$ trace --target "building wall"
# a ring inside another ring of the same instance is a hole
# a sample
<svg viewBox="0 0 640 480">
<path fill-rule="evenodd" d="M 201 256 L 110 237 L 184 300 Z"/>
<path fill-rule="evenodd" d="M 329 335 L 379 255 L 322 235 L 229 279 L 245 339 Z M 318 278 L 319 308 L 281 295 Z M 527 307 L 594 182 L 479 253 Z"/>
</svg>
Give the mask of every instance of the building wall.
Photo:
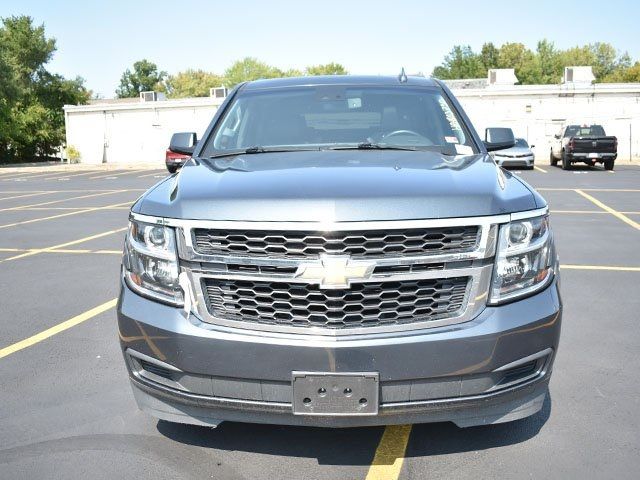
<svg viewBox="0 0 640 480">
<path fill-rule="evenodd" d="M 469 116 L 481 137 L 483 137 L 485 128 L 493 126 L 511 127 L 516 136 L 524 138 L 531 144 L 536 146 L 535 151 L 538 159 L 544 161 L 548 158 L 549 151 L 554 134 L 558 133 L 563 125 L 569 123 L 588 124 L 595 123 L 603 125 L 608 135 L 615 135 L 618 139 L 618 159 L 640 161 L 640 84 L 622 85 L 605 85 L 599 84 L 569 89 L 563 86 L 516 86 L 497 88 L 489 87 L 485 89 L 462 89 L 453 91 Z"/>
<path fill-rule="evenodd" d="M 128 103 L 86 105 L 86 106 L 65 106 L 67 145 L 73 145 L 80 151 L 82 163 L 90 164 L 113 163 L 126 164 L 142 163 L 163 165 L 166 150 L 173 132 L 194 131 L 201 137 L 222 100 L 211 98 L 184 99 L 153 102 L 140 102 L 136 100 Z"/>
<path fill-rule="evenodd" d="M 566 123 L 598 123 L 603 125 L 607 133 L 618 137 L 619 159 L 640 161 L 640 84 L 598 84 L 594 85 L 492 86 L 482 88 L 456 88 L 452 90 L 458 98 L 482 137 L 487 126 L 510 126 L 516 135 L 524 138 L 534 145 L 538 161 L 546 161 L 553 136 Z M 222 100 L 214 98 L 194 98 L 190 99 L 147 102 L 110 103 L 65 107 L 67 144 L 75 146 L 80 151 L 82 163 L 94 164 L 105 163 L 145 163 L 162 165 L 172 132 L 195 131 L 201 137 Z"/>
</svg>

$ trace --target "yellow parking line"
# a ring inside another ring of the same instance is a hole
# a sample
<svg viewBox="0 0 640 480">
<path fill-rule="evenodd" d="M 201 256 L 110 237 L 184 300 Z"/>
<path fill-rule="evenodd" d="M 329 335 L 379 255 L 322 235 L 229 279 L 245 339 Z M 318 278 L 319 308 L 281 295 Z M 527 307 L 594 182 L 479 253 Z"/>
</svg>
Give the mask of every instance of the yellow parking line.
<svg viewBox="0 0 640 480">
<path fill-rule="evenodd" d="M 74 200 L 86 198 L 90 198 L 107 195 L 118 193 L 123 193 L 129 191 L 125 189 L 126 190 L 116 190 L 104 191 L 97 193 L 93 193 L 85 195 L 76 196 L 67 198 L 27 205 L 12 207 L 8 207 L 0 209 L 0 211 L 10 211 L 21 210 L 25 208 L 36 207 L 47 205 L 51 205 L 71 200 Z"/>
<path fill-rule="evenodd" d="M 640 267 L 609 266 L 595 265 L 580 265 L 562 264 L 560 267 L 561 270 L 587 270 L 610 271 L 617 271 L 636 272 L 640 272 Z"/>
<path fill-rule="evenodd" d="M 45 206 L 43 207 L 23 207 L 18 211 L 35 211 L 58 210 L 69 211 L 78 210 L 83 210 L 87 209 L 94 208 L 89 206 L 77 207 L 49 207 Z M 106 209 L 119 209 L 128 210 L 131 206 L 120 206 L 116 207 L 109 207 L 111 208 L 103 207 Z M 605 213 L 604 211 L 600 213 Z"/>
<path fill-rule="evenodd" d="M 106 236 L 117 233 L 127 230 L 127 227 L 116 229 L 104 232 L 79 239 L 48 247 L 40 249 L 35 249 L 15 256 L 9 257 L 5 259 L 0 260 L 0 264 L 1 263 L 27 257 L 41 253 L 47 253 L 54 250 L 63 249 L 63 248 Z"/>
<path fill-rule="evenodd" d="M 597 210 L 551 210 L 550 213 L 555 214 L 605 214 L 608 212 Z"/>
<path fill-rule="evenodd" d="M 534 169 L 543 173 L 547 173 L 547 170 L 545 170 L 539 167 L 534 165 Z"/>
<path fill-rule="evenodd" d="M 22 180 L 29 180 L 35 178 L 39 178 L 54 175 L 60 174 L 60 170 L 55 172 L 35 173 L 30 174 L 29 172 L 22 172 L 16 176 L 10 177 L 3 177 L 2 179 L 3 181 Z"/>
<path fill-rule="evenodd" d="M 640 189 L 613 188 L 583 188 L 580 190 L 587 192 L 595 191 L 596 192 L 640 192 Z M 536 191 L 575 191 L 575 189 L 571 188 L 542 187 L 536 187 Z"/>
<path fill-rule="evenodd" d="M 84 210 L 78 210 L 55 215 L 20 221 L 7 224 L 0 225 L 0 229 L 2 229 L 16 226 L 21 225 L 29 224 L 42 221 L 55 219 L 79 214 L 102 210 L 107 210 L 117 206 L 128 205 L 129 201 L 120 203 L 104 206 L 88 208 Z"/>
<path fill-rule="evenodd" d="M 600 201 L 590 195 L 579 189 L 575 189 L 574 191 L 585 198 L 604 210 L 618 218 L 624 222 L 638 230 L 640 230 L 640 224 L 632 220 L 625 215 L 606 205 Z"/>
<path fill-rule="evenodd" d="M 58 178 L 76 177 L 81 176 L 93 174 L 96 174 L 101 172 L 104 170 L 92 170 L 88 171 L 79 172 L 75 171 L 69 171 L 57 172 Z M 55 178 L 56 177 L 52 177 L 47 179 L 47 180 L 51 180 Z"/>
<path fill-rule="evenodd" d="M 136 169 L 138 170 L 133 170 L 121 172 L 119 173 L 105 174 L 92 177 L 89 177 L 89 179 L 98 179 L 110 177 L 116 177 L 124 175 L 137 173 L 145 171 L 148 171 L 145 169 Z"/>
<path fill-rule="evenodd" d="M 0 349 L 0 359 L 34 345 L 55 335 L 82 323 L 114 307 L 117 303 L 117 299 L 112 299 L 85 312 L 80 314 L 32 336 L 4 348 Z"/>
<path fill-rule="evenodd" d="M 376 450 L 374 458 L 365 480 L 394 480 L 398 479 L 403 463 L 405 452 L 407 447 L 412 427 L 411 425 L 395 425 L 391 426 L 387 426 Z"/>
<path fill-rule="evenodd" d="M 141 175 L 136 178 L 143 178 L 153 176 L 162 175 L 163 173 L 163 171 L 158 171 L 160 172 L 156 172 L 148 174 Z M 166 174 L 162 176 L 166 176 L 169 175 L 168 172 L 165 172 Z"/>
<path fill-rule="evenodd" d="M 52 193 L 58 193 L 58 191 L 48 191 L 46 192 L 40 192 L 23 194 L 0 198 L 0 200 L 7 200 L 12 199 L 29 197 L 41 195 L 44 195 Z"/>
<path fill-rule="evenodd" d="M 114 254 L 121 255 L 123 251 L 119 250 L 100 250 L 78 249 L 57 249 L 47 250 L 47 249 L 29 248 L 24 249 L 18 248 L 10 248 L 0 247 L 0 252 L 10 252 L 21 253 L 25 252 L 46 253 L 80 254 Z"/>
</svg>

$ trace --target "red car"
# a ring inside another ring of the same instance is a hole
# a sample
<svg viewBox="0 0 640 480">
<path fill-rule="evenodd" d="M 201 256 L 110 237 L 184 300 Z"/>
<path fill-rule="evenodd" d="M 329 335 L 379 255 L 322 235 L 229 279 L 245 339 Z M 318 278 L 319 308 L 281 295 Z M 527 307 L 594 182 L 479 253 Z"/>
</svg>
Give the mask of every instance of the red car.
<svg viewBox="0 0 640 480">
<path fill-rule="evenodd" d="M 197 138 L 195 133 L 184 132 L 182 133 L 176 133 L 172 135 L 169 148 L 166 151 L 165 158 L 165 162 L 167 169 L 170 173 L 175 173 L 190 157 L 190 155 L 183 153 L 178 153 L 172 149 L 172 145 L 176 144 L 185 146 L 187 143 L 192 151 L 197 143 Z"/>
</svg>

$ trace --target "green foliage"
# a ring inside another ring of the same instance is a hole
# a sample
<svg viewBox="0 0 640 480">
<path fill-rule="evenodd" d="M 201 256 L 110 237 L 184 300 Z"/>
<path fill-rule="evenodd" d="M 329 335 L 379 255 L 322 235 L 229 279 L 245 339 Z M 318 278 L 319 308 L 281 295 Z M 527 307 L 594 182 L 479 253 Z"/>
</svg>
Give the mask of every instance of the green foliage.
<svg viewBox="0 0 640 480">
<path fill-rule="evenodd" d="M 271 66 L 253 57 L 247 57 L 236 62 L 227 69 L 223 76 L 223 84 L 229 88 L 231 88 L 239 83 L 252 80 L 285 77 L 291 77 L 307 75 L 344 75 L 348 73 L 343 65 L 336 63 L 332 63 L 309 66 L 303 71 L 294 68 L 284 71 L 276 67 Z"/>
<path fill-rule="evenodd" d="M 348 72 L 343 65 L 336 63 L 332 63 L 316 65 L 307 67 L 305 71 L 305 75 L 347 75 Z"/>
<path fill-rule="evenodd" d="M 474 78 L 486 77 L 486 69 L 483 64 L 481 57 L 473 52 L 470 46 L 462 46 L 456 45 L 445 58 L 443 64 L 435 68 L 433 72 L 433 76 L 438 78 L 445 79 Z"/>
<path fill-rule="evenodd" d="M 636 62 L 634 65 L 616 70 L 604 77 L 603 82 L 622 83 L 627 83 L 640 82 L 640 62 Z"/>
<path fill-rule="evenodd" d="M 224 82 L 222 76 L 202 70 L 189 69 L 174 75 L 169 75 L 165 83 L 165 90 L 169 98 L 204 97 L 209 95 L 209 89 L 222 86 Z"/>
<path fill-rule="evenodd" d="M 224 85 L 230 88 L 242 82 L 260 79 L 265 79 L 283 77 L 285 72 L 275 67 L 271 66 L 252 57 L 247 57 L 237 61 L 228 68 L 224 74 Z"/>
<path fill-rule="evenodd" d="M 66 156 L 67 160 L 68 158 L 69 163 L 74 164 L 79 163 L 81 156 L 80 152 L 77 149 L 77 148 L 72 145 L 68 145 L 65 150 Z"/>
<path fill-rule="evenodd" d="M 442 64 L 434 69 L 432 75 L 438 78 L 446 79 L 481 78 L 486 77 L 488 68 L 513 68 L 521 84 L 552 84 L 559 83 L 565 66 L 592 66 L 596 82 L 627 81 L 619 79 L 636 78 L 629 55 L 625 52 L 621 54 L 610 44 L 599 42 L 582 46 L 578 46 L 563 50 L 557 50 L 552 42 L 545 39 L 538 42 L 535 52 L 520 43 L 506 43 L 497 48 L 491 43 L 484 44 L 480 53 L 476 53 L 468 46 L 455 46 L 445 58 Z"/>
<path fill-rule="evenodd" d="M 56 49 L 55 40 L 46 37 L 44 26 L 34 26 L 31 18 L 27 16 L 3 18 L 0 28 L 0 162 L 9 162 L 27 160 L 53 155 L 57 147 L 64 142 L 64 114 L 62 108 L 64 104 L 80 104 L 87 103 L 90 95 L 84 86 L 84 81 L 80 78 L 69 80 L 59 75 L 48 72 L 45 65 L 52 57 Z"/>
<path fill-rule="evenodd" d="M 146 91 L 163 90 L 162 83 L 168 74 L 163 71 L 159 71 L 156 64 L 145 59 L 141 59 L 133 64 L 133 72 L 129 69 L 125 70 L 120 81 L 120 85 L 116 90 L 116 95 L 120 98 L 129 98 L 138 97 L 141 92 Z"/>
</svg>

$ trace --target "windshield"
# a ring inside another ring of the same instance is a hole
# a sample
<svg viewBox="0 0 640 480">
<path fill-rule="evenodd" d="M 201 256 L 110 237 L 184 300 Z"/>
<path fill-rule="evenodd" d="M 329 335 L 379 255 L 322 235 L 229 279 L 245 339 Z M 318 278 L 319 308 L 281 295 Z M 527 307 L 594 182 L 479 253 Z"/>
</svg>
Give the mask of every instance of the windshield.
<svg viewBox="0 0 640 480">
<path fill-rule="evenodd" d="M 515 142 L 515 146 L 517 147 L 528 148 L 529 146 L 525 139 L 520 138 L 517 138 Z"/>
<path fill-rule="evenodd" d="M 565 133 L 565 137 L 580 136 L 605 136 L 605 133 L 603 127 L 599 125 L 583 126 L 578 126 L 576 125 L 567 127 L 567 129 Z"/>
<path fill-rule="evenodd" d="M 226 152 L 254 148 L 329 148 L 336 146 L 369 144 L 442 150 L 447 148 L 455 153 L 471 154 L 477 151 L 463 123 L 437 88 L 383 87 L 350 87 L 329 85 L 313 87 L 301 87 L 241 92 L 239 97 L 235 99 L 204 148 L 201 156 L 210 156 Z"/>
</svg>

